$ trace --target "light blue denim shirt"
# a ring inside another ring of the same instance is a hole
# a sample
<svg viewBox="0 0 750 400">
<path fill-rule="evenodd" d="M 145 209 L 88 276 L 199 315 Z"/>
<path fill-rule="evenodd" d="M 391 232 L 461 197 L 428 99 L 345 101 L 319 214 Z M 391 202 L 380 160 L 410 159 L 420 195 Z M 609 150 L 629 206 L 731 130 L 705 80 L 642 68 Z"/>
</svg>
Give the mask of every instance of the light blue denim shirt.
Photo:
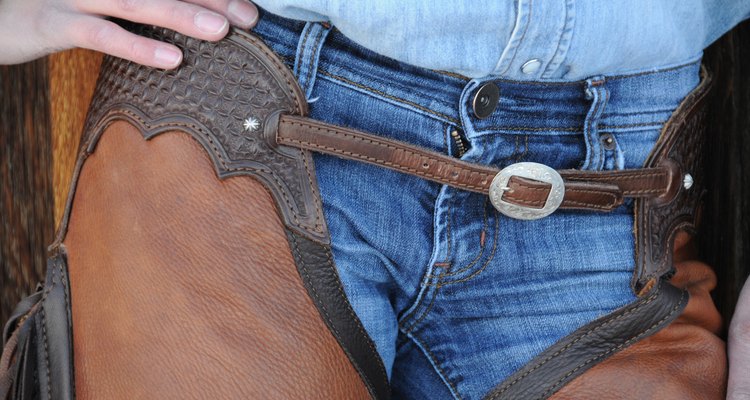
<svg viewBox="0 0 750 400">
<path fill-rule="evenodd" d="M 355 42 L 378 53 L 416 66 L 453 72 L 474 78 L 493 76 L 517 80 L 552 80 L 573 81 L 600 74 L 608 75 L 646 71 L 685 63 L 700 57 L 703 49 L 739 22 L 750 17 L 750 0 L 502 0 L 484 1 L 422 0 L 255 0 L 258 5 L 273 13 L 290 18 L 312 21 L 328 21 Z"/>
</svg>

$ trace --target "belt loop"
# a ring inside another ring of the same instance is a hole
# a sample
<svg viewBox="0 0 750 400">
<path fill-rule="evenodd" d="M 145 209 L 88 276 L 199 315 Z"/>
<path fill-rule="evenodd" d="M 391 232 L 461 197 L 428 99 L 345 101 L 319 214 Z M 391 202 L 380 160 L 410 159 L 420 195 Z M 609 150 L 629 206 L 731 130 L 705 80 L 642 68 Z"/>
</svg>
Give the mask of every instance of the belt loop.
<svg viewBox="0 0 750 400">
<path fill-rule="evenodd" d="M 314 85 L 317 73 L 317 66 L 319 61 L 320 53 L 326 38 L 332 29 L 330 24 L 318 22 L 308 22 L 301 33 L 295 58 L 295 62 L 293 71 L 300 85 L 305 93 L 306 99 L 310 102 L 315 101 L 310 99 Z"/>
<path fill-rule="evenodd" d="M 586 157 L 581 169 L 588 170 L 602 170 L 605 157 L 604 150 L 600 142 L 598 126 L 600 119 L 604 112 L 609 96 L 609 92 L 605 85 L 605 79 L 602 75 L 586 79 L 585 97 L 592 102 L 584 123 L 584 140 L 586 147 Z"/>
</svg>

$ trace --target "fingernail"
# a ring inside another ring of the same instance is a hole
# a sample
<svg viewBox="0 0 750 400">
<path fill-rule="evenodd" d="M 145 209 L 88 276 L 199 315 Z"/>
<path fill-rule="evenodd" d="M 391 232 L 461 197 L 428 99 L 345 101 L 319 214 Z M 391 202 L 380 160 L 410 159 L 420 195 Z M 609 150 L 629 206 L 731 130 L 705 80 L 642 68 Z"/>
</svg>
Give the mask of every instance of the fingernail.
<svg viewBox="0 0 750 400">
<path fill-rule="evenodd" d="M 155 51 L 154 55 L 155 61 L 161 65 L 165 68 L 173 68 L 177 66 L 181 61 L 182 57 L 182 53 L 179 51 L 169 47 L 158 47 Z"/>
<path fill-rule="evenodd" d="M 221 32 L 227 26 L 228 22 L 224 17 L 216 13 L 205 11 L 201 11 L 195 15 L 194 20 L 196 27 L 205 33 L 210 34 L 216 34 Z"/>
<path fill-rule="evenodd" d="M 235 23 L 244 27 L 250 27 L 254 25 L 258 17 L 258 11 L 253 5 L 243 0 L 239 1 L 233 1 L 228 8 L 228 13 Z"/>
</svg>

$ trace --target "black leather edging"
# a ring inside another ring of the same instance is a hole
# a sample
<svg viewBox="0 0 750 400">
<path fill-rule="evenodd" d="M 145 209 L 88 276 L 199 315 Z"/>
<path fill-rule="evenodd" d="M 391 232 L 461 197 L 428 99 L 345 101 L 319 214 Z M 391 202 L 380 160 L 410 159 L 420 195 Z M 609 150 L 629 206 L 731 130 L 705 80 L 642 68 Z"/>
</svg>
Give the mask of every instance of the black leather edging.
<svg viewBox="0 0 750 400">
<path fill-rule="evenodd" d="M 37 393 L 34 380 L 36 372 L 36 352 L 37 334 L 35 328 L 34 318 L 39 308 L 39 303 L 43 292 L 39 291 L 24 299 L 17 305 L 4 329 L 3 338 L 3 357 L 10 357 L 10 365 L 0 365 L 0 375 L 0 399 L 16 400 L 34 399 Z"/>
<path fill-rule="evenodd" d="M 286 229 L 287 237 L 300 275 L 308 293 L 318 309 L 322 318 L 345 352 L 362 379 L 373 398 L 381 400 L 390 399 L 390 388 L 384 366 L 372 340 L 366 332 L 347 299 L 333 261 L 330 248 L 300 235 L 294 231 Z"/>
<path fill-rule="evenodd" d="M 5 346 L 9 338 L 18 327 L 18 322 L 27 317 L 29 317 L 29 313 L 36 304 L 41 300 L 42 294 L 42 290 L 40 290 L 21 300 L 16 306 L 6 324 L 3 331 L 3 347 Z"/>
<path fill-rule="evenodd" d="M 49 258 L 47 266 L 47 278 L 42 296 L 40 309 L 35 318 L 37 334 L 37 358 L 40 398 L 44 400 L 69 400 L 75 398 L 74 391 L 72 336 L 70 318 L 69 285 L 65 255 L 60 251 Z"/>
<path fill-rule="evenodd" d="M 19 344 L 17 356 L 19 358 L 15 374 L 13 393 L 11 398 L 15 400 L 30 400 L 39 398 L 39 389 L 36 382 L 37 366 L 37 344 L 38 334 L 35 330 L 33 321 L 29 321 L 32 323 L 24 324 L 19 339 Z"/>
<path fill-rule="evenodd" d="M 688 298 L 687 292 L 676 288 L 664 280 L 660 280 L 649 293 L 632 303 L 573 332 L 543 352 L 511 376 L 485 396 L 484 400 L 515 399 L 531 400 L 548 398 L 565 385 L 598 363 L 629 346 L 655 333 L 678 317 L 686 305 Z"/>
</svg>

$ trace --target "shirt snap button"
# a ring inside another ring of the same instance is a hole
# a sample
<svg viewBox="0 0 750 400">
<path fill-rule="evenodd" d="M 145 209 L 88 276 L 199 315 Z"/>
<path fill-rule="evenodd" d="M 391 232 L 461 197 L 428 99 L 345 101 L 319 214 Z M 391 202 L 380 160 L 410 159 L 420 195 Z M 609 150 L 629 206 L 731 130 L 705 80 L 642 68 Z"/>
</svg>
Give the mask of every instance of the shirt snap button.
<svg viewBox="0 0 750 400">
<path fill-rule="evenodd" d="M 521 70 L 524 74 L 532 74 L 538 71 L 541 65 L 541 61 L 537 59 L 531 59 L 522 65 Z"/>
<path fill-rule="evenodd" d="M 494 112 L 498 104 L 500 91 L 497 85 L 490 82 L 481 86 L 475 95 L 472 104 L 474 111 L 475 117 L 482 119 L 486 118 Z"/>
</svg>

